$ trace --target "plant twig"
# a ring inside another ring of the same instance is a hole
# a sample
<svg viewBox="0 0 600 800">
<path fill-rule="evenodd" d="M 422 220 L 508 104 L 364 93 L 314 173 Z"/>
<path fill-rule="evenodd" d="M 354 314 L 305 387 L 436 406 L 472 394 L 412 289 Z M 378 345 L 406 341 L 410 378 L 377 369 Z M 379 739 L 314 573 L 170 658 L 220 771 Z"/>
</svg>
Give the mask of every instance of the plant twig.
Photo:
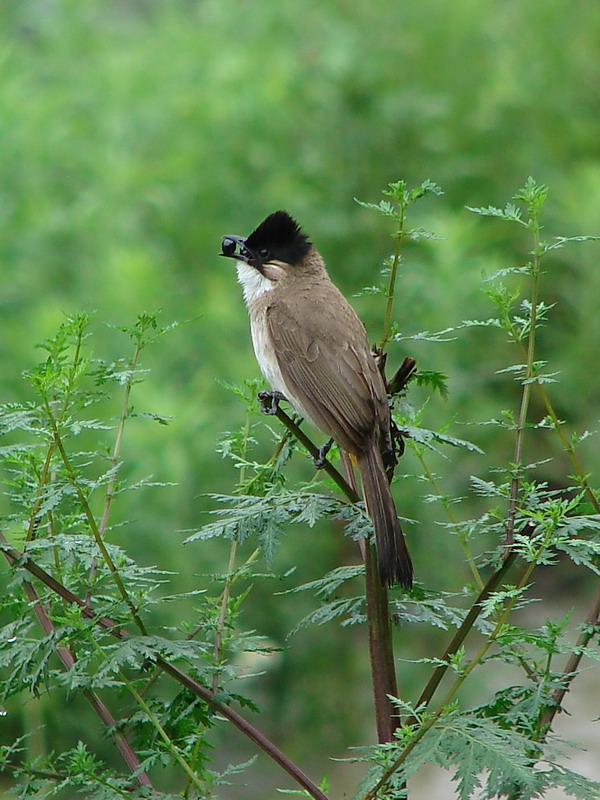
<svg viewBox="0 0 600 800">
<path fill-rule="evenodd" d="M 379 348 L 380 352 L 384 353 L 385 349 L 391 338 L 391 321 L 394 299 L 397 274 L 400 261 L 400 250 L 402 240 L 405 234 L 404 230 L 404 226 L 406 207 L 405 203 L 400 203 L 398 215 L 398 227 L 395 236 L 395 245 L 389 279 L 385 312 L 383 329 L 381 341 Z"/>
<path fill-rule="evenodd" d="M 275 415 L 292 433 L 302 444 L 313 458 L 320 458 L 321 454 L 316 446 L 300 427 L 284 410 L 278 406 Z M 325 458 L 321 462 L 324 470 L 334 481 L 341 490 L 351 502 L 355 503 L 360 501 L 360 497 L 348 482 L 329 460 Z"/>
<path fill-rule="evenodd" d="M 417 710 L 428 705 L 441 681 L 448 669 L 451 656 L 456 654 L 483 610 L 483 603 L 495 590 L 516 560 L 516 553 L 512 549 L 505 557 L 500 567 L 487 580 L 460 626 L 457 630 L 440 659 L 443 663 L 436 667 L 422 692 L 416 705 Z M 407 721 L 409 725 L 415 722 L 414 717 Z"/>
<path fill-rule="evenodd" d="M 98 528 L 99 536 L 104 537 L 108 523 L 111 506 L 114 498 L 117 478 L 117 468 L 121 452 L 125 425 L 129 411 L 129 403 L 137 365 L 142 348 L 142 343 L 138 341 L 129 365 L 127 379 L 125 384 L 122 404 L 113 451 L 110 461 L 112 473 L 107 485 L 104 507 Z M 87 594 L 88 602 L 91 597 L 91 590 L 97 569 L 97 559 L 94 555 L 90 569 L 88 590 Z"/>
<path fill-rule="evenodd" d="M 506 527 L 506 546 L 510 547 L 514 540 L 514 528 L 516 519 L 518 495 L 521 483 L 522 453 L 523 442 L 534 375 L 534 366 L 537 325 L 537 311 L 539 284 L 540 250 L 539 225 L 535 216 L 532 220 L 534 240 L 533 260 L 531 266 L 532 285 L 531 292 L 531 303 L 528 338 L 525 380 L 522 385 L 522 393 L 516 432 L 513 460 L 514 473 L 511 483 L 511 493 L 508 517 Z"/>
<path fill-rule="evenodd" d="M 414 358 L 406 356 L 401 365 L 388 383 L 387 381 L 387 391 L 389 396 L 393 397 L 400 393 L 407 385 L 411 379 L 416 373 L 416 361 Z"/>
<path fill-rule="evenodd" d="M 584 472 L 573 445 L 564 431 L 564 423 L 560 421 L 544 385 L 537 380 L 534 384 L 552 422 L 553 426 L 572 465 L 578 481 L 585 491 L 587 498 L 600 515 L 600 502 L 590 484 L 587 476 Z M 519 347 L 522 357 L 526 358 L 527 352 L 520 339 L 513 321 L 508 317 L 507 322 L 509 332 L 513 340 Z"/>
<path fill-rule="evenodd" d="M 466 538 L 462 531 L 450 504 L 440 488 L 435 476 L 431 471 L 423 454 L 423 448 L 416 444 L 413 449 L 422 468 L 424 474 L 431 485 L 452 525 L 457 534 L 459 542 L 461 546 L 477 588 L 481 590 L 484 585 L 476 563 Z"/>
<path fill-rule="evenodd" d="M 57 418 L 60 425 L 64 419 L 73 391 L 76 374 L 81 362 L 81 356 L 85 318 L 80 316 L 77 331 L 73 360 L 69 371 L 68 380 L 60 411 Z M 33 504 L 26 536 L 26 541 L 31 540 L 35 534 L 39 521 L 38 516 L 43 500 L 43 490 L 47 482 L 51 463 L 55 448 L 55 443 L 51 442 L 47 452 L 41 476 L 40 476 L 35 500 Z"/>
<path fill-rule="evenodd" d="M 219 680 L 218 669 L 221 655 L 223 636 L 233 579 L 238 542 L 234 536 L 231 541 L 227 570 L 227 574 L 222 592 L 219 612 L 215 634 L 214 649 L 214 655 L 215 671 L 213 677 L 212 691 L 216 694 L 219 687 Z"/>
<path fill-rule="evenodd" d="M 214 661 L 215 669 L 212 686 L 213 693 L 217 693 L 219 686 L 219 668 L 222 655 L 222 648 L 223 636 L 234 577 L 235 561 L 237 553 L 238 540 L 235 535 L 231 540 L 226 577 L 222 593 L 219 612 L 215 634 L 214 649 Z M 248 448 L 248 440 L 250 432 L 250 412 L 248 411 L 244 425 L 243 446 L 241 450 L 242 457 L 246 460 Z M 243 464 L 240 471 L 239 488 L 245 484 L 245 464 Z M 283 448 L 283 439 L 279 445 L 276 452 Z"/>
<path fill-rule="evenodd" d="M 598 627 L 600 623 L 600 584 L 599 582 L 592 601 L 573 651 L 565 665 L 559 687 L 554 691 L 550 703 L 542 715 L 540 721 L 540 729 L 542 733 L 542 741 L 547 733 L 557 712 L 561 709 L 561 705 L 565 695 L 569 690 L 572 682 L 576 675 L 580 662 L 591 639 L 598 634 Z"/>
<path fill-rule="evenodd" d="M 143 710 L 163 741 L 168 750 L 184 771 L 193 785 L 203 793 L 203 797 L 209 800 L 212 796 L 207 790 L 196 774 L 187 762 L 169 736 L 151 708 L 137 691 L 134 685 L 130 682 L 121 670 L 121 678 L 138 704 Z"/>
</svg>

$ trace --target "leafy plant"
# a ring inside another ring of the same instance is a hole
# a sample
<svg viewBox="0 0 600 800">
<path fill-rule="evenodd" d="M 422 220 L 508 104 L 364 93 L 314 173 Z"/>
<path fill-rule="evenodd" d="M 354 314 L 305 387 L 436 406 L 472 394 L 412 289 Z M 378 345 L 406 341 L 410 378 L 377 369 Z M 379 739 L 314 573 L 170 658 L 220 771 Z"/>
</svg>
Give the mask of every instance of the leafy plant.
<svg viewBox="0 0 600 800">
<path fill-rule="evenodd" d="M 311 610 L 294 628 L 336 623 L 360 627 L 370 657 L 378 745 L 360 750 L 350 758 L 366 763 L 366 774 L 355 795 L 358 800 L 407 797 L 409 779 L 427 762 L 452 770 L 458 797 L 534 798 L 555 786 L 578 798 L 597 798 L 599 785 L 561 766 L 553 722 L 600 629 L 599 549 L 600 509 L 597 488 L 580 463 L 578 448 L 584 437 L 568 433 L 551 400 L 551 389 L 558 376 L 538 346 L 538 331 L 552 319 L 552 305 L 542 298 L 543 266 L 556 249 L 594 237 L 542 237 L 542 214 L 548 190 L 530 180 L 502 210 L 491 206 L 470 211 L 523 229 L 531 240 L 527 263 L 498 271 L 483 282 L 494 316 L 461 321 L 436 333 L 424 332 L 408 338 L 441 342 L 485 326 L 510 341 L 516 362 L 498 370 L 499 379 L 514 382 L 520 394 L 515 408 L 499 409 L 490 424 L 513 446 L 509 464 L 488 463 L 471 481 L 469 502 L 446 491 L 447 474 L 437 474 L 433 465 L 447 452 L 483 455 L 478 445 L 453 434 L 452 423 L 428 429 L 434 395 L 448 396 L 448 380 L 436 369 L 421 369 L 409 356 L 389 380 L 395 426 L 426 490 L 424 501 L 439 506 L 447 535 L 456 537 L 464 554 L 469 582 L 443 593 L 418 582 L 410 593 L 383 589 L 373 566 L 371 528 L 349 470 L 334 450 L 309 480 L 289 482 L 289 463 L 305 450 L 315 459 L 321 452 L 297 420 L 278 408 L 279 426 L 258 421 L 259 381 L 230 388 L 247 410 L 242 429 L 224 434 L 217 451 L 238 469 L 238 483 L 231 493 L 213 494 L 214 510 L 206 524 L 188 533 L 187 546 L 202 549 L 216 536 L 229 541 L 223 572 L 191 592 L 168 593 L 177 580 L 161 568 L 140 566 L 127 552 L 124 522 L 114 516 L 123 493 L 162 486 L 151 478 L 132 480 L 123 455 L 124 435 L 133 416 L 166 424 L 165 416 L 134 410 L 132 396 L 145 375 L 141 355 L 175 326 L 160 327 L 156 314 L 145 314 L 119 332 L 130 340 L 130 355 L 108 364 L 93 356 L 89 345 L 94 322 L 89 314 L 71 315 L 42 347 L 43 361 L 25 375 L 32 393 L 29 402 L 5 404 L 0 410 L 0 424 L 5 443 L 0 452 L 6 489 L 0 548 L 11 569 L 4 591 L 0 659 L 3 677 L 1 702 L 53 694 L 83 697 L 103 725 L 125 765 L 122 769 L 94 753 L 83 729 L 75 746 L 37 756 L 28 749 L 33 730 L 1 748 L 1 767 L 15 776 L 17 796 L 52 796 L 69 788 L 93 797 L 214 797 L 252 762 L 214 770 L 212 733 L 227 720 L 289 774 L 301 795 L 327 800 L 328 781 L 314 782 L 247 718 L 258 707 L 240 691 L 245 656 L 274 652 L 273 643 L 243 624 L 244 608 L 257 584 L 274 580 L 273 565 L 279 542 L 288 531 L 331 521 L 357 541 L 366 556 L 320 577 L 291 590 L 316 596 Z M 407 223 L 416 201 L 442 193 L 430 180 L 412 190 L 400 180 L 389 185 L 380 204 L 360 203 L 391 220 L 395 251 L 382 270 L 383 326 L 376 353 L 384 366 L 392 344 L 407 341 L 393 321 L 406 244 L 433 236 Z M 573 642 L 568 616 L 529 626 L 515 612 L 533 602 L 538 567 L 556 569 L 560 558 L 593 575 L 596 590 Z M 393 630 L 401 625 L 406 638 L 426 624 L 451 636 L 441 656 L 431 652 L 417 660 L 429 668 L 429 678 L 415 700 L 398 691 Z M 551 486 L 540 471 L 546 461 L 537 456 L 537 437 L 552 434 L 571 464 L 572 475 Z M 491 672 L 500 661 L 519 677 L 472 705 L 464 689 L 477 674 Z M 175 628 L 161 621 L 161 606 L 184 599 L 196 610 Z M 272 448 L 267 460 L 258 457 L 265 429 Z M 543 419 L 532 418 L 532 399 L 544 409 Z"/>
</svg>

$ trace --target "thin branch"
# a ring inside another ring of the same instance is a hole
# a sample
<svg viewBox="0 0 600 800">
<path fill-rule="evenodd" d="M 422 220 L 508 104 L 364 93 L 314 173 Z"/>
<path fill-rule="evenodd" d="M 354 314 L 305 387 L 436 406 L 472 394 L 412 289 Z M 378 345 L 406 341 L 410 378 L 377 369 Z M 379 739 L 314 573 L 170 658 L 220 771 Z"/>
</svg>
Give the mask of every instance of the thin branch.
<svg viewBox="0 0 600 800">
<path fill-rule="evenodd" d="M 448 500 L 441 490 L 435 476 L 431 471 L 427 463 L 423 454 L 423 447 L 416 444 L 413 449 L 415 453 L 425 476 L 431 485 L 447 516 L 456 533 L 476 585 L 479 590 L 483 589 L 483 581 L 468 543 L 466 537 L 461 530 L 457 519 Z"/>
<path fill-rule="evenodd" d="M 289 415 L 278 406 L 275 415 L 292 433 L 304 446 L 312 457 L 316 459 L 321 457 L 319 450 L 312 441 Z M 325 458 L 321 460 L 323 470 L 333 479 L 336 484 L 351 502 L 355 503 L 360 501 L 360 497 L 357 493 L 330 461 Z"/>
<path fill-rule="evenodd" d="M 564 431 L 564 424 L 559 420 L 546 390 L 543 384 L 536 382 L 535 385 L 539 393 L 553 424 L 554 428 L 558 435 L 565 451 L 574 469 L 580 484 L 586 491 L 586 496 L 593 506 L 596 512 L 600 514 L 600 503 L 585 474 L 572 444 Z"/>
<path fill-rule="evenodd" d="M 222 655 L 222 648 L 223 636 L 233 581 L 233 575 L 238 544 L 237 538 L 233 537 L 231 541 L 226 578 L 222 594 L 219 613 L 215 635 L 214 652 L 215 671 L 213 677 L 212 691 L 216 694 L 219 687 L 219 678 L 218 669 Z"/>
<path fill-rule="evenodd" d="M 518 496 L 521 483 L 522 449 L 534 374 L 534 366 L 537 325 L 537 311 L 539 284 L 540 257 L 539 248 L 539 226 L 535 218 L 533 260 L 531 268 L 532 281 L 531 296 L 531 304 L 526 361 L 526 369 L 525 380 L 522 385 L 522 392 L 521 401 L 517 423 L 513 461 L 514 473 L 511 483 L 511 493 L 508 517 L 506 527 L 506 546 L 509 547 L 513 542 L 516 517 Z"/>
<path fill-rule="evenodd" d="M 542 715 L 540 722 L 540 728 L 544 738 L 549 729 L 556 714 L 561 709 L 561 705 L 565 695 L 569 691 L 572 681 L 576 676 L 579 665 L 587 646 L 593 637 L 598 634 L 598 627 L 600 623 L 600 583 L 594 595 L 590 608 L 583 623 L 581 632 L 573 650 L 564 668 L 560 685 L 553 693 L 551 702 Z"/>
<path fill-rule="evenodd" d="M 25 538 L 26 541 L 30 541 L 34 537 L 39 521 L 39 511 L 41 507 L 43 499 L 43 490 L 47 482 L 53 453 L 55 448 L 52 442 L 48 449 L 41 475 L 38 482 L 37 494 L 32 507 L 27 532 Z"/>
<path fill-rule="evenodd" d="M 41 476 L 38 483 L 38 487 L 36 497 L 31 511 L 28 529 L 26 536 L 26 541 L 31 540 L 35 534 L 39 521 L 38 517 L 43 499 L 43 489 L 47 482 L 52 458 L 54 452 L 55 446 L 54 442 L 51 442 L 46 457 Z M 68 382 L 63 399 L 62 406 L 58 415 L 59 426 L 61 424 L 68 408 L 75 382 L 76 373 L 80 364 L 83 336 L 83 328 L 81 323 L 78 328 L 75 346 L 75 350 L 69 374 Z"/>
<path fill-rule="evenodd" d="M 128 375 L 125 385 L 122 404 L 113 451 L 110 462 L 112 472 L 107 485 L 104 507 L 98 530 L 99 534 L 102 538 L 106 531 L 111 507 L 114 497 L 117 478 L 117 466 L 119 462 L 122 446 L 125 425 L 129 411 L 129 403 L 136 369 L 142 347 L 139 342 L 136 346 L 128 368 Z M 89 603 L 91 596 L 91 589 L 97 569 L 97 559 L 94 555 L 90 569 L 87 598 Z"/>
<path fill-rule="evenodd" d="M 502 565 L 490 576 L 471 607 L 469 611 L 444 652 L 440 660 L 444 662 L 435 668 L 416 705 L 417 710 L 428 705 L 448 668 L 451 656 L 456 654 L 483 610 L 483 603 L 496 589 L 516 559 L 515 553 L 512 549 L 504 559 Z M 414 717 L 407 721 L 410 725 L 415 722 Z"/>
<path fill-rule="evenodd" d="M 544 385 L 537 380 L 534 384 L 541 399 L 552 422 L 553 426 L 561 441 L 562 446 L 571 462 L 579 483 L 585 490 L 587 498 L 594 508 L 600 515 L 600 502 L 591 486 L 578 458 L 573 445 L 564 431 L 564 425 L 558 417 Z M 512 321 L 509 317 L 507 320 L 509 332 L 519 348 L 522 356 L 525 360 L 527 352 Z"/>
<path fill-rule="evenodd" d="M 398 229 L 395 237 L 396 239 L 388 286 L 387 298 L 381 342 L 379 349 L 381 353 L 384 353 L 386 347 L 390 340 L 391 324 L 391 319 L 394 300 L 396 281 L 399 263 L 400 263 L 400 253 L 401 243 L 404 236 L 404 226 L 406 206 L 401 202 L 398 217 Z"/>
<path fill-rule="evenodd" d="M 214 661 L 215 669 L 212 686 L 213 694 L 217 693 L 219 686 L 219 668 L 222 656 L 223 635 L 234 577 L 235 562 L 239 543 L 236 535 L 231 540 L 226 577 L 222 593 L 219 612 L 215 634 L 214 649 Z M 240 453 L 244 460 L 247 458 L 250 429 L 250 411 L 248 410 L 245 421 L 243 439 L 243 446 Z M 241 488 L 245 483 L 245 473 L 246 467 L 243 463 L 240 472 L 240 478 L 238 484 Z M 283 438 L 276 451 L 277 455 L 284 443 Z M 278 456 L 274 455 L 273 459 Z"/>
<path fill-rule="evenodd" d="M 136 690 L 134 686 L 127 678 L 122 670 L 120 670 L 121 678 L 138 704 L 143 710 L 163 741 L 168 751 L 172 754 L 173 758 L 177 761 L 192 783 L 202 792 L 205 799 L 208 800 L 213 797 L 208 791 L 169 736 L 151 708 Z"/>
<path fill-rule="evenodd" d="M 113 471 L 108 482 L 105 503 L 99 527 L 99 532 L 102 537 L 106 530 L 111 506 L 114 496 L 117 477 L 116 468 L 118 464 L 121 452 L 125 425 L 129 412 L 129 403 L 137 365 L 142 347 L 139 343 L 136 347 L 128 369 L 128 377 L 124 389 L 123 400 L 114 447 L 110 462 Z"/>
<path fill-rule="evenodd" d="M 414 358 L 410 357 L 405 357 L 401 365 L 389 382 L 387 382 L 387 391 L 389 396 L 393 397 L 399 394 L 406 386 L 416 373 L 416 362 Z"/>
</svg>

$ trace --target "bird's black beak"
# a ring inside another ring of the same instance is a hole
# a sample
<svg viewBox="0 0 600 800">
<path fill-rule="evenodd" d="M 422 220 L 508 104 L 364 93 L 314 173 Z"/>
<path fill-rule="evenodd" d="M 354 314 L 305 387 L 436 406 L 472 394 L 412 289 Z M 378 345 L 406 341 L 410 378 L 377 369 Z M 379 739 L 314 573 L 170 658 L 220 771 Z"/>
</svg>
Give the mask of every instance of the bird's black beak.
<svg viewBox="0 0 600 800">
<path fill-rule="evenodd" d="M 221 251 L 220 255 L 248 262 L 252 257 L 250 252 L 246 246 L 245 247 L 246 238 L 233 235 L 224 235 L 222 241 Z"/>
</svg>

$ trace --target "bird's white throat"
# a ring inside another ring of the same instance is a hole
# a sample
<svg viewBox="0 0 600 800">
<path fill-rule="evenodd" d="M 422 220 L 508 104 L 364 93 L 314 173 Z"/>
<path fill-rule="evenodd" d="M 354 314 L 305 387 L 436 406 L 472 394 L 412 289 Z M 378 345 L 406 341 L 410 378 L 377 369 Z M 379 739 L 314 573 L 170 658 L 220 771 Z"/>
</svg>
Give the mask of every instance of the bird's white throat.
<svg viewBox="0 0 600 800">
<path fill-rule="evenodd" d="M 259 270 L 237 259 L 236 264 L 238 280 L 242 287 L 244 299 L 247 305 L 253 302 L 266 292 L 274 289 L 274 283 L 263 275 Z"/>
</svg>

